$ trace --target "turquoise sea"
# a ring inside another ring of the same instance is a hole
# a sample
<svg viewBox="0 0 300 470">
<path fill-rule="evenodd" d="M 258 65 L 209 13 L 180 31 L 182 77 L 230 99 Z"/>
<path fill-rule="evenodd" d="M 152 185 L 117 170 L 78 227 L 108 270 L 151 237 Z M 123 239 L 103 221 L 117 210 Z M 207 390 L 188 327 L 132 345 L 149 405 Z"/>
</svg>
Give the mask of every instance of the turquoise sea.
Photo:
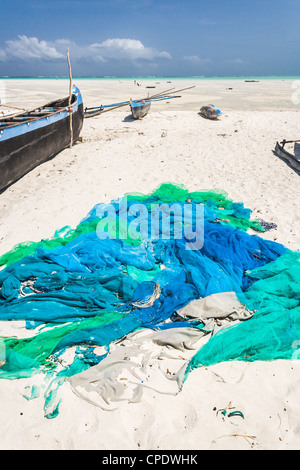
<svg viewBox="0 0 300 470">
<path fill-rule="evenodd" d="M 137 76 L 124 77 L 120 76 L 103 76 L 99 77 L 95 76 L 88 77 L 82 76 L 74 76 L 73 79 L 90 80 L 151 80 L 192 80 L 226 80 L 295 80 L 300 79 L 300 76 L 207 76 L 164 76 L 143 76 L 145 77 Z M 65 76 L 60 77 L 52 76 L 54 77 L 41 76 L 37 77 L 21 76 L 15 77 L 5 76 L 1 76 L 0 79 L 12 80 L 29 79 L 41 80 L 45 79 L 58 80 L 69 80 L 69 77 Z"/>
</svg>

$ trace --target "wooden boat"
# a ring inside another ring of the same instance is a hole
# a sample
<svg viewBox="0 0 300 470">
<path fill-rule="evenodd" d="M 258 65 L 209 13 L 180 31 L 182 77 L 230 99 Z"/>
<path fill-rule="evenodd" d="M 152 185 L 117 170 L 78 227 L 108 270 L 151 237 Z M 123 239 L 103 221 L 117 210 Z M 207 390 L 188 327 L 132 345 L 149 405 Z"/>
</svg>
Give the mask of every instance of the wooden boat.
<svg viewBox="0 0 300 470">
<path fill-rule="evenodd" d="M 275 153 L 280 157 L 286 161 L 298 172 L 300 172 L 300 141 L 287 141 L 285 140 L 281 143 L 277 142 L 276 144 Z M 285 145 L 290 143 L 294 143 L 294 154 L 286 149 Z"/>
<path fill-rule="evenodd" d="M 39 165 L 48 160 L 70 145 L 71 141 L 70 120 L 72 120 L 73 143 L 77 140 L 80 134 L 82 128 L 84 115 L 82 97 L 78 88 L 73 86 L 71 102 L 69 107 L 69 96 L 63 99 L 58 99 L 38 108 L 28 111 L 0 118 L 0 192 L 12 184 Z"/>
<path fill-rule="evenodd" d="M 148 100 L 132 101 L 130 102 L 130 106 L 133 118 L 136 119 L 141 119 L 145 116 L 146 116 L 150 109 L 151 105 L 151 100 L 149 99 L 150 100 L 146 99 Z"/>
<path fill-rule="evenodd" d="M 100 115 L 107 112 L 112 111 L 125 106 L 129 105 L 131 109 L 132 115 L 135 119 L 141 119 L 148 113 L 151 106 L 151 102 L 154 101 L 168 100 L 182 97 L 178 95 L 170 96 L 170 92 L 175 89 L 173 88 L 160 93 L 150 96 L 149 95 L 145 98 L 133 100 L 126 101 L 107 105 L 103 105 L 91 107 L 86 107 L 84 110 L 84 118 L 92 118 Z M 182 91 L 194 88 L 194 86 L 182 89 L 173 93 L 178 93 Z"/>
<path fill-rule="evenodd" d="M 216 120 L 221 115 L 221 111 L 218 109 L 213 105 L 209 105 L 201 107 L 200 112 L 200 114 L 204 117 L 208 119 Z"/>
</svg>

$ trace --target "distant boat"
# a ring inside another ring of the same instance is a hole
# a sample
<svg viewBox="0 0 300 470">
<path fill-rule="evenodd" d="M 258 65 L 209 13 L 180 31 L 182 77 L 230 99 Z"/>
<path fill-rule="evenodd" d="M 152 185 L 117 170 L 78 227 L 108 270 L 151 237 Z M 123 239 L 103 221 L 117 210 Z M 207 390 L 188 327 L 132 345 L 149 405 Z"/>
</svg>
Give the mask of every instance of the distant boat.
<svg viewBox="0 0 300 470">
<path fill-rule="evenodd" d="M 300 172 L 300 141 L 287 141 L 285 140 L 281 143 L 277 142 L 275 150 L 275 153 L 286 161 L 298 172 Z M 294 143 L 294 154 L 286 149 L 285 145 L 290 143 Z"/>
<path fill-rule="evenodd" d="M 201 115 L 208 119 L 216 120 L 221 114 L 221 111 L 218 109 L 213 105 L 208 105 L 201 107 L 200 112 Z"/>
<path fill-rule="evenodd" d="M 150 100 L 132 101 L 130 102 L 130 106 L 133 118 L 136 119 L 141 119 L 145 116 L 146 116 L 150 109 L 151 105 L 151 100 L 149 99 Z"/>
<path fill-rule="evenodd" d="M 45 105 L 32 110 L 0 118 L 0 191 L 12 184 L 39 165 L 48 160 L 70 145 L 71 141 L 70 118 L 72 119 L 72 123 L 73 143 L 77 140 L 80 134 L 82 128 L 84 115 L 82 97 L 78 88 L 74 86 L 72 92 L 71 104 L 69 107 L 69 96 L 63 99 L 57 99 Z"/>
</svg>

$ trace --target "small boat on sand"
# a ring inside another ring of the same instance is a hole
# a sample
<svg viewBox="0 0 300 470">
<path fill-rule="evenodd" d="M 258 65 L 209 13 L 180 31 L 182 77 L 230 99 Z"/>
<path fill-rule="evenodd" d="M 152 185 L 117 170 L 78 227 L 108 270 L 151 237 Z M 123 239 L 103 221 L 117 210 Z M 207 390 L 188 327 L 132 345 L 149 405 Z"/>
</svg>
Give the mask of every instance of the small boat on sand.
<svg viewBox="0 0 300 470">
<path fill-rule="evenodd" d="M 69 96 L 62 99 L 57 99 L 47 104 L 29 111 L 22 112 L 1 118 L 0 119 L 0 191 L 3 190 L 39 165 L 45 162 L 67 147 L 78 139 L 82 128 L 84 116 L 82 96 L 78 88 L 73 85 L 71 101 Z"/>
<path fill-rule="evenodd" d="M 221 115 L 221 111 L 218 109 L 213 105 L 205 105 L 207 106 L 202 106 L 200 110 L 200 114 L 204 117 L 208 119 L 216 120 Z"/>
<path fill-rule="evenodd" d="M 179 95 L 175 95 L 171 96 L 170 93 L 174 88 L 150 96 L 149 95 L 145 98 L 126 101 L 107 105 L 103 105 L 91 107 L 86 107 L 84 111 L 84 118 L 92 118 L 100 115 L 104 113 L 118 109 L 125 106 L 129 105 L 134 119 L 142 119 L 149 112 L 151 105 L 152 100 L 155 102 L 165 100 L 169 100 L 182 97 Z M 195 87 L 193 86 L 175 91 L 172 93 L 178 93 Z"/>
<path fill-rule="evenodd" d="M 298 172 L 300 172 L 300 140 L 298 141 L 288 141 L 284 140 L 284 141 L 280 143 L 278 141 L 276 144 L 275 153 L 290 164 L 290 166 Z M 292 150 L 290 151 L 285 148 L 286 144 L 294 144 L 294 154 L 293 152 Z"/>
<path fill-rule="evenodd" d="M 150 109 L 151 105 L 151 100 L 149 99 L 150 100 L 132 101 L 130 102 L 130 106 L 133 118 L 136 119 L 141 119 L 145 116 L 146 116 Z"/>
</svg>

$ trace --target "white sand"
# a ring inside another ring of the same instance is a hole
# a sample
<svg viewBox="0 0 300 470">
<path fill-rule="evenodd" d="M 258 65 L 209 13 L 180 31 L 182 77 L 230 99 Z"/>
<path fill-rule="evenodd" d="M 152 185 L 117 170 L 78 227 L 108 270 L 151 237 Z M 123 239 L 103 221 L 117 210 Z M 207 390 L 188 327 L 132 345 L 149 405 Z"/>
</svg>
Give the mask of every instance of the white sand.
<svg viewBox="0 0 300 470">
<path fill-rule="evenodd" d="M 277 224 L 278 228 L 263 235 L 292 249 L 300 249 L 300 218 L 298 207 L 300 193 L 299 176 L 272 152 L 278 139 L 299 139 L 299 107 L 292 102 L 292 81 L 271 80 L 245 84 L 244 80 L 220 81 L 174 81 L 170 84 L 148 79 L 139 87 L 129 80 L 104 81 L 78 80 L 86 107 L 148 96 L 173 86 L 179 88 L 196 84 L 196 88 L 183 93 L 181 99 L 152 104 L 151 112 L 141 121 L 132 121 L 128 107 L 85 121 L 82 134 L 83 142 L 60 153 L 55 159 L 40 166 L 0 195 L 0 255 L 17 243 L 27 240 L 37 241 L 53 235 L 55 230 L 66 225 L 75 226 L 97 202 L 107 202 L 128 192 L 152 192 L 160 183 L 170 181 L 183 184 L 191 190 L 220 188 L 226 190 L 232 199 L 243 202 L 254 211 L 253 215 Z M 28 381 L 0 381 L 0 449 L 80 449 L 84 448 L 117 449 L 290 449 L 300 447 L 300 411 L 298 395 L 300 364 L 296 361 L 276 361 L 271 363 L 260 362 L 248 364 L 234 362 L 192 371 L 180 395 L 173 397 L 146 390 L 141 404 L 123 403 L 117 411 L 104 411 L 86 403 L 75 395 L 68 384 L 63 385 L 60 413 L 56 419 L 46 420 L 43 414 L 43 398 L 27 401 L 21 396 Z M 8 104 L 29 108 L 68 94 L 68 81 L 41 81 L 15 80 L 6 82 L 6 96 Z M 201 106 L 212 102 L 223 110 L 223 116 L 216 122 L 205 120 L 198 114 Z M 230 404 L 244 414 L 245 419 L 223 417 L 219 411 Z M 1 334 L 6 334 L 5 325 L 1 325 Z M 155 85 L 157 89 L 146 89 L 150 85 Z"/>
</svg>

